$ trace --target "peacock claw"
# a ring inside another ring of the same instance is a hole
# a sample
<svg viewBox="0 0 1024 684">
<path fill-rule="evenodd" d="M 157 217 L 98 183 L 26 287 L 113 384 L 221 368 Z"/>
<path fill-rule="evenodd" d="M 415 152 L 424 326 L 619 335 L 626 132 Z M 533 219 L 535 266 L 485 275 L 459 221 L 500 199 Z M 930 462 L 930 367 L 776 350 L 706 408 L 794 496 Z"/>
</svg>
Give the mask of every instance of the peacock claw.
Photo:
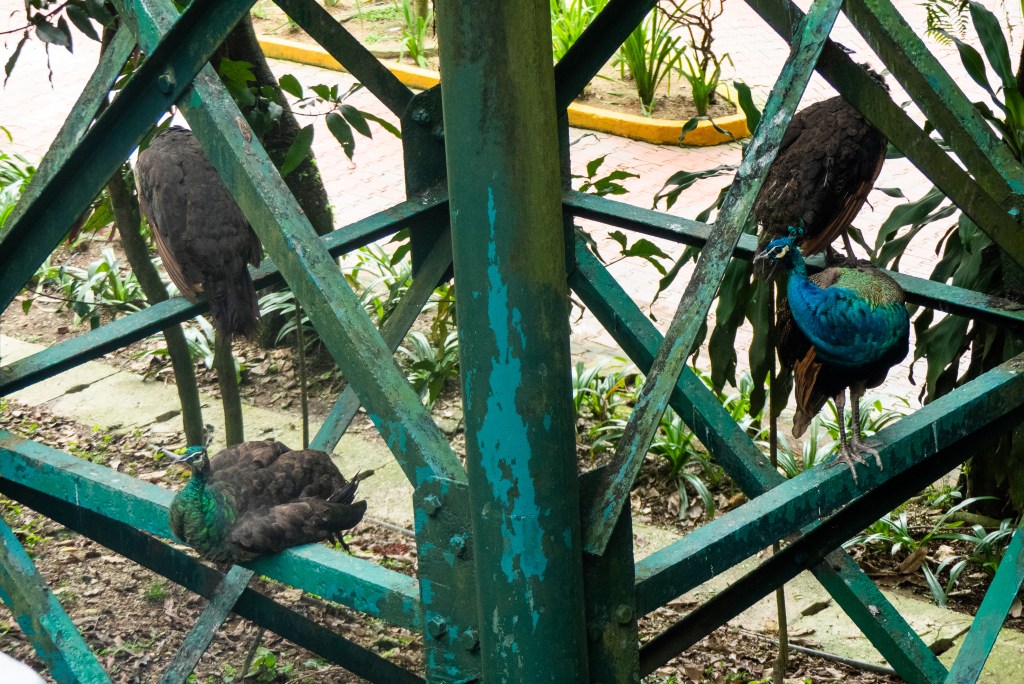
<svg viewBox="0 0 1024 684">
<path fill-rule="evenodd" d="M 880 470 L 884 468 L 878 450 L 861 442 L 851 440 L 851 442 L 840 447 L 835 458 L 827 467 L 833 467 L 841 463 L 845 463 L 849 466 L 854 482 L 857 482 L 856 464 L 868 464 L 862 454 L 867 454 L 872 455 Z"/>
</svg>

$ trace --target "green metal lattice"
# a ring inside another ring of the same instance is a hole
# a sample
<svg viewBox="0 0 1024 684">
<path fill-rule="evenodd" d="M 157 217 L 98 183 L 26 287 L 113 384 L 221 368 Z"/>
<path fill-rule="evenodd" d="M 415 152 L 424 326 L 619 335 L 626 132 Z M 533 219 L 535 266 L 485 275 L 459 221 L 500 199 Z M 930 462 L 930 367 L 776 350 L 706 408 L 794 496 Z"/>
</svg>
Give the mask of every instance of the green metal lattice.
<svg viewBox="0 0 1024 684">
<path fill-rule="evenodd" d="M 212 600 L 164 679 L 181 681 L 231 610 L 374 681 L 416 681 L 420 678 L 245 587 L 254 571 L 423 634 L 426 678 L 431 681 L 636 681 L 807 567 L 903 677 L 912 682 L 973 681 L 1024 577 L 1024 555 L 1018 530 L 957 661 L 949 673 L 848 556 L 837 550 L 842 541 L 968 456 L 964 447 L 1019 421 L 1024 400 L 1021 360 L 1010 361 L 881 432 L 886 471 L 865 470 L 856 488 L 844 470 L 814 470 L 784 482 L 710 392 L 683 364 L 731 257 L 750 258 L 753 242 L 739 233 L 811 72 L 817 68 L 1011 257 L 1024 264 L 1024 244 L 1017 220 L 1022 172 L 887 0 L 847 0 L 845 12 L 967 166 L 965 172 L 827 37 L 842 2 L 817 0 L 806 15 L 786 0 L 749 0 L 750 5 L 794 47 L 715 227 L 565 190 L 568 140 L 564 109 L 654 4 L 653 0 L 612 0 L 560 63 L 551 69 L 547 2 L 494 3 L 437 0 L 443 81 L 439 88 L 414 96 L 312 0 L 281 0 L 277 3 L 402 120 L 408 201 L 318 239 L 206 60 L 252 2 L 194 2 L 180 16 L 166 0 L 117 0 L 122 26 L 0 238 L 0 305 L 5 308 L 158 117 L 176 102 L 272 257 L 255 275 L 258 287 L 285 280 L 295 292 L 349 382 L 313 445 L 333 448 L 362 404 L 415 488 L 419 580 L 320 546 L 301 547 L 220 574 L 159 540 L 168 538 L 168 491 L 7 433 L 0 433 L 0 491 Z M 658 420 L 667 406 L 678 413 L 752 501 L 635 564 L 627 495 Z M 567 297 L 571 288 L 649 378 L 612 466 L 577 482 L 569 394 Z M 458 284 L 468 468 L 462 467 L 390 357 L 434 288 L 452 269 Z M 666 337 L 660 334 L 583 243 L 575 244 L 565 214 L 703 247 L 702 255 Z M 102 671 L 8 529 L 0 528 L 4 540 L 0 592 L 58 680 L 102 681 Z M 1 396 L 201 313 L 203 307 L 174 298 L 0 368 Z M 412 231 L 418 277 L 396 314 L 378 334 L 331 258 L 402 228 Z M 796 537 L 783 551 L 640 648 L 636 619 L 790 534 Z M 915 303 L 1020 329 L 1024 313 L 976 293 L 894 273 Z M 104 113 L 96 114 L 136 43 L 149 55 Z"/>
</svg>

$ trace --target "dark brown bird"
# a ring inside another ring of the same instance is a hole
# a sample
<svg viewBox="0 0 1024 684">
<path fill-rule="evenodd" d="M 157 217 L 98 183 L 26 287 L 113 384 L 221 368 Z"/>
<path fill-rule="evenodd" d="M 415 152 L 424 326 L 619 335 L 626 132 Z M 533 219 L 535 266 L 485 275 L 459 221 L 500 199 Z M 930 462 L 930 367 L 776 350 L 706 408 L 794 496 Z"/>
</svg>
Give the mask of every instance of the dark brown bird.
<svg viewBox="0 0 1024 684">
<path fill-rule="evenodd" d="M 224 450 L 210 458 L 204 446 L 193 446 L 174 461 L 188 464 L 193 472 L 191 480 L 175 497 L 170 508 L 170 525 L 174 534 L 213 562 L 239 562 L 279 552 L 289 547 L 331 539 L 343 544 L 343 532 L 359 523 L 366 510 L 366 501 L 354 501 L 359 481 L 370 473 L 358 474 L 350 481 L 346 480 L 327 453 L 314 450 L 294 451 L 274 439 L 241 443 Z"/>
<path fill-rule="evenodd" d="M 259 318 L 257 296 L 246 264 L 258 266 L 261 258 L 261 244 L 238 206 L 190 130 L 177 126 L 173 126 L 154 138 L 140 154 L 134 171 L 141 209 L 153 230 L 158 250 L 168 274 L 183 296 L 194 302 L 200 292 L 209 304 L 216 329 L 228 340 L 232 334 L 251 336 L 255 331 Z"/>
<path fill-rule="evenodd" d="M 777 158 L 770 169 L 754 206 L 753 212 L 761 226 L 758 251 L 762 251 L 771 240 L 790 235 L 791 228 L 796 231 L 799 247 L 804 257 L 825 251 L 836 238 L 842 236 L 850 259 L 855 256 L 846 230 L 865 203 L 884 162 L 887 144 L 886 138 L 843 98 L 837 96 L 808 106 L 795 114 L 782 140 Z M 884 84 L 881 76 L 869 70 L 872 76 Z"/>
</svg>

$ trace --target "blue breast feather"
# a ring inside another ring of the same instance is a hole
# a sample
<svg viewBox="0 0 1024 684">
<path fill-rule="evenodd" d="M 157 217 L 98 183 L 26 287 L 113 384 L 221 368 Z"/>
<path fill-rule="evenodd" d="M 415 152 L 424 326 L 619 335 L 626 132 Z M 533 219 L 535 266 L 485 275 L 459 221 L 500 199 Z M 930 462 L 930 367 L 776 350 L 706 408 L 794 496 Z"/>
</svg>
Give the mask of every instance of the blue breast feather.
<svg viewBox="0 0 1024 684">
<path fill-rule="evenodd" d="M 792 274 L 788 281 L 787 292 L 794 322 L 816 348 L 817 355 L 821 360 L 831 364 L 849 368 L 863 367 L 879 361 L 906 341 L 909 331 L 909 317 L 903 303 L 891 302 L 875 306 L 852 290 L 835 286 L 822 289 L 806 278 Z"/>
</svg>

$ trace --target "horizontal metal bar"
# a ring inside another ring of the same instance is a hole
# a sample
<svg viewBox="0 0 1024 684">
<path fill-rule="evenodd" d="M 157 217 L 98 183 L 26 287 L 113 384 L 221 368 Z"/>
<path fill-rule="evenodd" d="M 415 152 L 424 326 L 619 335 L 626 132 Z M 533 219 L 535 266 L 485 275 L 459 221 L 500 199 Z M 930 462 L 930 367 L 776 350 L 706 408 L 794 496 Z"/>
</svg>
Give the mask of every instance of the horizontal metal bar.
<svg viewBox="0 0 1024 684">
<path fill-rule="evenodd" d="M 227 0 L 220 2 L 192 2 L 171 25 L 165 37 L 157 44 L 147 45 L 150 55 L 135 71 L 124 87 L 83 136 L 81 141 L 43 183 L 18 220 L 6 224 L 0 239 L 0 310 L 5 309 L 36 269 L 53 250 L 93 199 L 99 194 L 108 179 L 121 166 L 149 128 L 184 93 L 193 77 L 212 55 L 221 39 L 249 9 L 251 2 Z M 133 14 L 132 3 L 119 2 L 122 19 Z"/>
<path fill-rule="evenodd" d="M 0 396 L 6 395 L 156 333 L 171 325 L 193 318 L 209 309 L 205 302 L 190 303 L 179 296 L 106 324 L 0 368 Z M 432 225 L 438 218 L 447 216 L 447 200 L 443 196 L 429 199 L 402 202 L 392 207 L 332 232 L 320 239 L 334 258 L 407 227 L 414 231 L 420 227 Z M 255 286 L 259 289 L 283 283 L 283 279 L 272 260 L 268 259 L 259 268 L 252 271 Z"/>
<path fill-rule="evenodd" d="M 817 578 L 878 649 L 905 679 L 913 681 L 928 673 L 925 679 L 945 670 L 931 652 L 874 584 L 846 554 L 838 554 L 835 567 L 819 565 L 812 568 Z M 688 368 L 683 371 L 669 404 L 693 431 L 719 464 L 751 499 L 785 481 L 707 387 Z M 654 354 L 661 342 L 661 334 L 580 240 L 575 251 L 577 268 L 570 277 L 570 285 L 580 298 L 642 372 L 647 372 Z M 659 605 L 637 604 L 637 614 L 650 613 Z"/>
<path fill-rule="evenodd" d="M 130 525 L 73 505 L 12 481 L 0 478 L 0 492 L 26 505 L 62 525 L 80 533 L 133 561 L 208 599 L 213 599 L 224 575 L 199 560 L 155 537 L 140 531 Z M 346 668 L 352 672 L 371 681 L 415 684 L 423 682 L 422 678 L 400 667 L 251 588 L 245 588 L 231 610 L 242 617 L 267 628 L 294 643 Z"/>
<path fill-rule="evenodd" d="M 4 431 L 0 431 L 0 476 L 150 533 L 169 539 L 173 538 L 169 525 L 168 510 L 174 496 L 173 492 Z M 259 573 L 401 626 L 416 630 L 420 626 L 421 616 L 418 583 L 415 579 L 320 545 L 305 545 L 245 564 Z"/>
<path fill-rule="evenodd" d="M 971 684 L 978 681 L 985 663 L 998 637 L 1000 630 L 1024 580 L 1024 529 L 1018 527 L 1014 532 L 992 581 L 987 590 L 970 629 L 950 670 L 946 684 Z"/>
<path fill-rule="evenodd" d="M 590 194 L 568 191 L 563 198 L 567 210 L 576 218 L 587 219 L 692 246 L 704 247 L 711 232 L 711 227 L 707 224 L 681 218 Z M 905 291 L 909 302 L 953 314 L 997 324 L 1024 328 L 1024 307 L 1019 303 L 986 294 L 893 271 L 884 271 L 898 282 Z M 743 235 L 733 255 L 748 260 L 752 259 L 756 250 L 757 238 L 751 235 Z M 806 259 L 810 271 L 820 270 L 824 263 L 820 255 Z"/>
<path fill-rule="evenodd" d="M 297 24 L 389 109 L 396 117 L 401 117 L 413 97 L 413 93 L 366 48 L 321 6 L 312 0 L 275 0 L 276 4 Z"/>
<path fill-rule="evenodd" d="M 789 535 L 909 469 L 949 444 L 953 444 L 1016 411 L 1024 402 L 1024 359 L 1017 357 L 929 404 L 878 433 L 874 439 L 885 467 L 883 471 L 870 467 L 858 468 L 859 482 L 853 482 L 848 469 L 818 467 L 805 472 L 688 534 L 685 538 L 637 562 L 637 604 L 645 606 L 663 605 L 730 567 L 773 542 Z"/>
<path fill-rule="evenodd" d="M 918 491 L 970 456 L 972 452 L 995 441 L 1006 428 L 1017 424 L 1024 409 L 1018 402 L 1012 410 L 994 416 L 992 421 L 941 443 L 940 449 L 869 489 L 838 512 L 817 524 L 755 569 L 736 581 L 641 647 L 641 675 L 648 674 L 801 572 L 822 560 L 840 567 L 843 562 L 837 549 L 848 538 L 906 499 L 907 492 Z M 935 682 L 945 679 L 945 671 L 935 668 L 927 673 L 922 672 L 908 681 Z M 1001 387 L 991 392 L 998 395 L 1006 391 L 1014 398 L 1020 399 L 1020 389 L 1016 387 Z"/>
</svg>

